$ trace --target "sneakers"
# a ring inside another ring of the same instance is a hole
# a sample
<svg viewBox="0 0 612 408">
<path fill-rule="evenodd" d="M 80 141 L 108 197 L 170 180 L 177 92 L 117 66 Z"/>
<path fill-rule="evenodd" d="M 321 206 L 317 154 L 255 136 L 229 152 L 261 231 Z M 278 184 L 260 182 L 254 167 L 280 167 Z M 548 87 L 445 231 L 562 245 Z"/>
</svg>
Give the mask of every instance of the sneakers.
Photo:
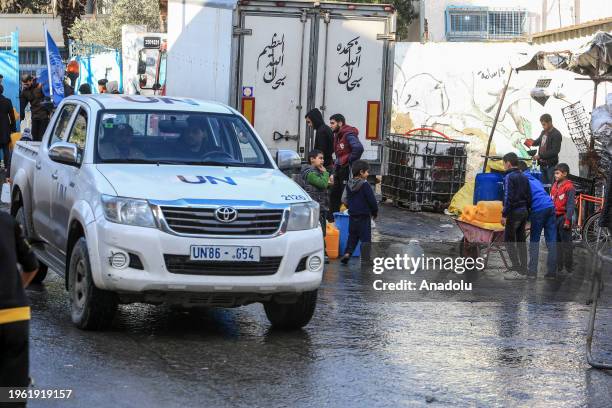
<svg viewBox="0 0 612 408">
<path fill-rule="evenodd" d="M 505 273 L 504 278 L 506 280 L 511 280 L 515 281 L 522 280 L 526 280 L 527 276 L 518 272 L 519 271 L 514 270 L 510 270 Z"/>
<path fill-rule="evenodd" d="M 550 274 L 548 273 L 544 275 L 544 278 L 548 280 L 556 280 L 557 278 L 557 274 Z"/>
<path fill-rule="evenodd" d="M 349 254 L 345 254 L 341 259 L 341 263 L 344 265 L 347 265 L 350 259 L 350 255 Z"/>
<path fill-rule="evenodd" d="M 527 275 L 527 279 L 530 280 L 537 280 L 537 274 L 535 273 L 528 273 Z"/>
</svg>

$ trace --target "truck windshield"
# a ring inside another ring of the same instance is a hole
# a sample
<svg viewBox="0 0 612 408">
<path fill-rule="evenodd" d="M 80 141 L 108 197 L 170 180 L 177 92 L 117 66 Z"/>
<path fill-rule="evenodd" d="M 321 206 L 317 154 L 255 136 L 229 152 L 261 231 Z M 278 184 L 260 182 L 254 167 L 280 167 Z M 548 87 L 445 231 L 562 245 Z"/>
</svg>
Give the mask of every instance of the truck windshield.
<svg viewBox="0 0 612 408">
<path fill-rule="evenodd" d="M 272 167 L 270 162 L 262 146 L 241 117 L 235 115 L 199 113 L 120 111 L 108 111 L 101 113 L 96 148 L 96 163 L 140 163 L 190 165 L 208 165 L 250 167 Z"/>
</svg>

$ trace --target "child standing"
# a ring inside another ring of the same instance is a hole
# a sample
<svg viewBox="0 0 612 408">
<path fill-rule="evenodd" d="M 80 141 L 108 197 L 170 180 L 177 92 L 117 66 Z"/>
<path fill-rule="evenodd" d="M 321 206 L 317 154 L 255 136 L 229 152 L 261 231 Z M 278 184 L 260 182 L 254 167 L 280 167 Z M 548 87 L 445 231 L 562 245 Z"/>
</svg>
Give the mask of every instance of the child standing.
<svg viewBox="0 0 612 408">
<path fill-rule="evenodd" d="M 326 221 L 328 213 L 329 201 L 329 196 L 327 191 L 330 181 L 330 177 L 329 173 L 324 166 L 324 153 L 316 148 L 309 152 L 308 157 L 310 164 L 301 173 L 303 183 L 302 185 L 311 198 L 320 204 L 320 222 L 324 238 L 326 234 Z M 328 262 L 326 256 L 326 263 Z"/>
<path fill-rule="evenodd" d="M 553 202 L 551 198 L 544 188 L 543 184 L 531 174 L 524 161 L 519 161 L 519 168 L 528 179 L 530 186 L 532 198 L 532 202 L 529 220 L 531 224 L 530 235 L 529 254 L 528 279 L 537 279 L 537 274 L 539 255 L 539 247 L 542 231 L 544 231 L 545 242 L 548 249 L 547 262 L 547 270 L 545 277 L 556 274 L 557 266 L 557 255 L 556 251 L 557 233 L 555 210 Z"/>
<path fill-rule="evenodd" d="M 518 168 L 518 156 L 514 153 L 508 153 L 503 158 L 503 163 L 506 170 L 506 174 L 504 178 L 504 193 L 502 219 L 501 223 L 505 226 L 504 237 L 510 259 L 511 259 L 512 267 L 504 277 L 507 280 L 522 280 L 526 279 L 527 267 L 527 258 L 526 233 L 525 229 L 532 203 L 532 199 L 530 185 L 528 180 Z"/>
<path fill-rule="evenodd" d="M 554 174 L 555 182 L 551 189 L 551 197 L 555 207 L 557 230 L 557 244 L 558 248 L 557 265 L 557 272 L 561 272 L 564 268 L 570 275 L 573 271 L 572 223 L 575 206 L 575 188 L 572 182 L 568 178 L 570 170 L 566 163 L 559 163 L 555 168 Z M 555 279 L 556 275 L 546 276 Z"/>
<path fill-rule="evenodd" d="M 362 260 L 369 258 L 369 245 L 371 242 L 371 218 L 376 219 L 378 212 L 378 207 L 374 193 L 367 180 L 369 173 L 369 167 L 368 163 L 362 160 L 357 160 L 352 165 L 352 174 L 353 178 L 349 180 L 343 194 L 343 202 L 347 203 L 349 214 L 349 236 L 346 249 L 341 261 L 343 264 L 347 264 L 358 243 L 361 242 L 362 246 Z"/>
</svg>

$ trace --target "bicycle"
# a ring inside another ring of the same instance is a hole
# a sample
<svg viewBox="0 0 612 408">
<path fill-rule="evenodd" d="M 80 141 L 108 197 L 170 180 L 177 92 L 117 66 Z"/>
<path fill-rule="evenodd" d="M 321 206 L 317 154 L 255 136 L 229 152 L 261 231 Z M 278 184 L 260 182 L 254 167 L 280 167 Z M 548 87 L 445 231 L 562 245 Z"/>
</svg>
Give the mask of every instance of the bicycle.
<svg viewBox="0 0 612 408">
<path fill-rule="evenodd" d="M 572 234 L 574 242 L 580 242 L 584 244 L 586 248 L 595 253 L 598 245 L 604 245 L 612 241 L 610 233 L 607 228 L 600 228 L 599 221 L 601 214 L 601 209 L 605 198 L 593 196 L 588 194 L 580 193 L 576 198 L 576 207 L 578 210 L 577 217 L 577 221 L 574 225 Z M 595 208 L 594 212 L 590 214 L 588 206 L 589 202 L 593 204 Z"/>
</svg>

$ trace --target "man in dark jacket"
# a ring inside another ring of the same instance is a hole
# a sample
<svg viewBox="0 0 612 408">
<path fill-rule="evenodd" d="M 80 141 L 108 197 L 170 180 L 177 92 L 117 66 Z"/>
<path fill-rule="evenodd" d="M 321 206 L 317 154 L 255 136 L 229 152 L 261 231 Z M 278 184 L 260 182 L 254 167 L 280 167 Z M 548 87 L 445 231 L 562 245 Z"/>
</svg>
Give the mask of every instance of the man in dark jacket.
<svg viewBox="0 0 612 408">
<path fill-rule="evenodd" d="M 314 149 L 321 151 L 323 153 L 324 159 L 323 165 L 328 171 L 332 170 L 333 159 L 332 156 L 334 150 L 332 129 L 324 122 L 323 117 L 319 109 L 314 108 L 305 115 L 307 125 L 315 131 Z"/>
<path fill-rule="evenodd" d="M 37 273 L 38 265 L 36 258 L 28 243 L 24 238 L 20 226 L 8 213 L 0 211 L 0 264 L 0 387 L 10 387 L 15 388 L 29 387 L 29 331 L 30 309 L 24 287 L 28 286 Z M 17 268 L 18 262 L 25 271 L 20 274 Z"/>
<path fill-rule="evenodd" d="M 518 156 L 514 153 L 508 153 L 503 158 L 503 163 L 506 170 L 506 174 L 504 178 L 504 193 L 503 202 L 502 223 L 505 227 L 504 238 L 512 265 L 511 269 L 505 277 L 508 280 L 519 280 L 526 279 L 527 268 L 526 225 L 532 205 L 532 200 L 531 189 L 529 181 L 522 172 L 518 169 Z"/>
<path fill-rule="evenodd" d="M 333 222 L 333 213 L 338 212 L 340 208 L 343 191 L 346 184 L 350 176 L 350 168 L 352 163 L 360 159 L 363 153 L 364 149 L 358 137 L 359 132 L 356 128 L 346 125 L 346 120 L 344 116 L 340 114 L 335 114 L 330 117 L 330 126 L 334 134 L 334 150 L 336 157 L 334 165 L 334 169 L 333 184 L 330 195 L 330 221 Z"/>
<path fill-rule="evenodd" d="M 552 118 L 550 114 L 544 114 L 539 118 L 543 129 L 539 138 L 534 141 L 528 138 L 525 143 L 528 147 L 535 146 L 539 146 L 538 152 L 533 158 L 538 161 L 542 174 L 542 184 L 549 185 L 554 182 L 554 175 L 555 167 L 559 161 L 559 154 L 562 142 L 562 134 L 552 125 Z"/>
<path fill-rule="evenodd" d="M 16 127 L 16 123 L 13 106 L 11 100 L 3 96 L 4 89 L 2 85 L 0 85 L 0 147 L 6 170 L 7 177 L 9 176 L 10 168 L 11 154 L 9 146 L 11 140 L 10 137 L 11 133 L 15 131 Z"/>
<path fill-rule="evenodd" d="M 20 117 L 25 119 L 25 109 L 28 103 L 30 104 L 32 124 L 32 136 L 34 141 L 41 141 L 44 134 L 49 123 L 49 109 L 44 103 L 45 97 L 43 93 L 42 86 L 32 76 L 28 75 L 23 78 L 22 82 L 23 86 L 20 97 Z"/>
</svg>

